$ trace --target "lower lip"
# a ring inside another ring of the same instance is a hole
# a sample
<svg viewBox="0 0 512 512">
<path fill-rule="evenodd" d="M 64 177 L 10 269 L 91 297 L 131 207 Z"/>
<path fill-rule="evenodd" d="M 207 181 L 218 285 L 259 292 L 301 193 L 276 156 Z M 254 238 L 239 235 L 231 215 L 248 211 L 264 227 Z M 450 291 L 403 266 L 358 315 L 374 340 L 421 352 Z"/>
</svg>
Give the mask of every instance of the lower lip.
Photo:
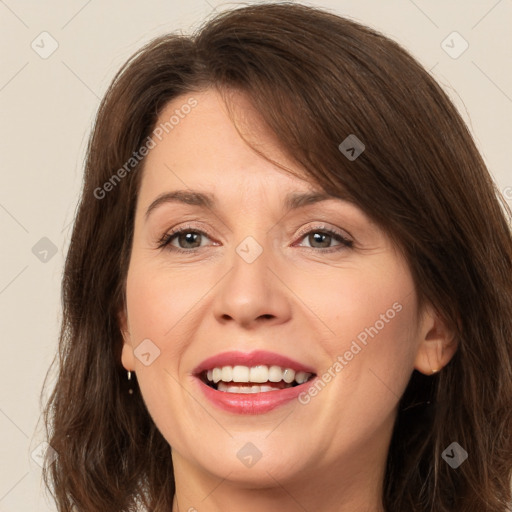
<svg viewBox="0 0 512 512">
<path fill-rule="evenodd" d="M 242 414 L 261 414 L 266 413 L 295 399 L 309 388 L 314 381 L 316 377 L 306 383 L 290 388 L 266 392 L 252 393 L 233 393 L 216 390 L 207 385 L 199 378 L 196 378 L 202 391 L 207 398 L 216 406 L 226 411 Z"/>
</svg>

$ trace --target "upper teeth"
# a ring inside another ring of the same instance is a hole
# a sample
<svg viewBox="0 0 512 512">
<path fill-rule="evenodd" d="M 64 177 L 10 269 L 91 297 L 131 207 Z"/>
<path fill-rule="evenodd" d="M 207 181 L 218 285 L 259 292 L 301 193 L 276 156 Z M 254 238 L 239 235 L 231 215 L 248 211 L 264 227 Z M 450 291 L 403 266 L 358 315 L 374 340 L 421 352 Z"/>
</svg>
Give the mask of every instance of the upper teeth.
<svg viewBox="0 0 512 512">
<path fill-rule="evenodd" d="M 279 382 L 283 380 L 286 383 L 291 383 L 295 380 L 299 384 L 306 382 L 313 374 L 302 371 L 296 372 L 289 368 L 282 368 L 278 366 L 270 366 L 260 365 L 252 367 L 238 365 L 236 366 L 227 366 L 214 368 L 207 371 L 207 379 L 211 382 L 218 383 L 219 381 L 228 382 L 252 382 L 256 383 L 273 382 Z"/>
</svg>

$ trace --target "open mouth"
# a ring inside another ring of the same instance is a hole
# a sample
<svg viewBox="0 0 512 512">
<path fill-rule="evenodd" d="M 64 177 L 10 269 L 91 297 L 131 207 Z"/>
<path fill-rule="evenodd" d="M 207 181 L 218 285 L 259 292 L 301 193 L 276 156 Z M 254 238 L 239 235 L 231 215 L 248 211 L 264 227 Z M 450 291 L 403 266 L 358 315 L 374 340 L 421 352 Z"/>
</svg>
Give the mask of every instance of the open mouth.
<svg viewBox="0 0 512 512">
<path fill-rule="evenodd" d="M 309 373 L 302 371 L 295 371 L 289 368 L 283 368 L 279 366 L 271 366 L 259 365 L 251 367 L 238 365 L 232 366 L 217 367 L 202 371 L 198 376 L 206 385 L 218 391 L 230 393 L 243 393 L 247 394 L 271 392 L 299 386 L 306 383 L 317 375 L 313 373 Z"/>
</svg>

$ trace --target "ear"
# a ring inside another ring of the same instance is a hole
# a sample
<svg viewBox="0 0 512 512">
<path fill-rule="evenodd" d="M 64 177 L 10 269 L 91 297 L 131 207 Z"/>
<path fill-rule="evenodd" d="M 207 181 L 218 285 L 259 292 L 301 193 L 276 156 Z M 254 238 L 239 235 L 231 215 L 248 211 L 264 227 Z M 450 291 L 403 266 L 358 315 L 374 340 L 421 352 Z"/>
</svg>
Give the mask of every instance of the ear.
<svg viewBox="0 0 512 512">
<path fill-rule="evenodd" d="M 458 344 L 455 338 L 454 332 L 448 327 L 447 323 L 438 312 L 431 307 L 427 306 L 423 313 L 420 326 L 420 342 L 416 356 L 414 368 L 425 375 L 431 375 L 441 370 L 453 357 L 457 349 Z"/>
<path fill-rule="evenodd" d="M 133 350 L 131 336 L 128 325 L 127 316 L 125 309 L 123 309 L 118 315 L 118 324 L 120 328 L 123 339 L 123 345 L 121 355 L 121 361 L 124 368 L 128 371 L 134 371 L 135 369 L 134 355 Z"/>
</svg>

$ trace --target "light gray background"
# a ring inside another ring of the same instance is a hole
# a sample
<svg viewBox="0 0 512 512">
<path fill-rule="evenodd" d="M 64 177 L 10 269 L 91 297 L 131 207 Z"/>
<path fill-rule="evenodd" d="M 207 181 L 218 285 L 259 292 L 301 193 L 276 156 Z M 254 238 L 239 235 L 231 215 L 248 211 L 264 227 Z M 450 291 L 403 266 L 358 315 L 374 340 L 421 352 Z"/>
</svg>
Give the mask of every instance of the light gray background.
<svg viewBox="0 0 512 512">
<path fill-rule="evenodd" d="M 191 32 L 215 9 L 222 10 L 242 4 L 207 0 L 132 1 L 64 0 L 44 1 L 0 0 L 0 38 L 2 61 L 0 68 L 1 148 L 0 226 L 1 240 L 0 293 L 1 331 L 0 386 L 0 512 L 51 511 L 56 509 L 43 494 L 40 468 L 30 455 L 44 439 L 38 422 L 40 416 L 39 395 L 43 380 L 56 348 L 60 318 L 60 280 L 74 213 L 80 190 L 85 147 L 99 102 L 114 74 L 126 59 L 149 39 L 169 31 Z M 512 102 L 511 41 L 512 1 L 378 0 L 316 0 L 308 4 L 328 8 L 378 29 L 404 45 L 441 83 L 462 113 L 496 181 L 512 206 L 511 135 Z M 31 249 L 45 236 L 57 247 L 55 256 Z M 50 38 L 39 35 L 45 30 L 58 42 L 58 49 L 45 60 L 30 45 L 42 52 L 50 49 Z M 445 50 L 458 54 L 464 42 L 454 35 L 441 44 L 455 30 L 470 46 L 457 58 L 452 58 Z"/>
</svg>

